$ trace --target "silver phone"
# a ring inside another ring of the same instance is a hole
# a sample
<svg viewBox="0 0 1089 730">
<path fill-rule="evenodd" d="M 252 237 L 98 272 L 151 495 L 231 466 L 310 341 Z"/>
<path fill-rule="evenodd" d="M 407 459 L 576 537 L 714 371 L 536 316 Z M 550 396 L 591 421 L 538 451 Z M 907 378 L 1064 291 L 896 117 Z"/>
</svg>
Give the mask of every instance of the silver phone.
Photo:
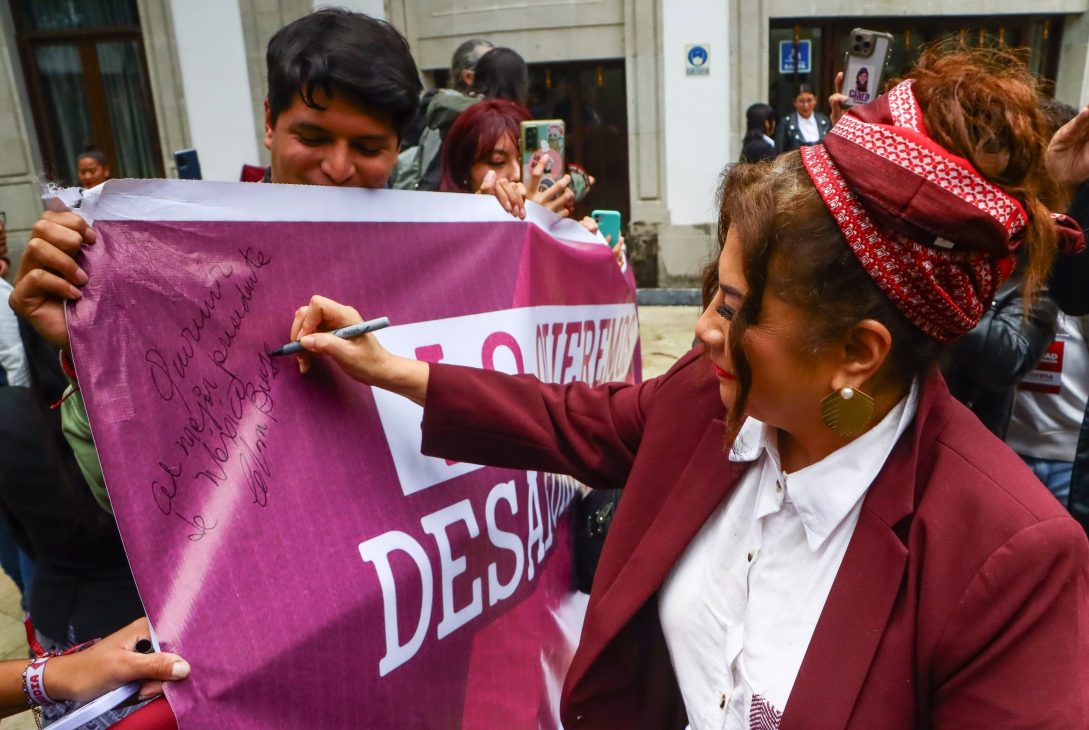
<svg viewBox="0 0 1089 730">
<path fill-rule="evenodd" d="M 842 91 L 848 98 L 845 104 L 849 106 L 860 105 L 870 102 L 880 94 L 883 78 L 893 38 L 892 34 L 857 28 L 851 31 L 849 51 L 846 56 Z"/>
</svg>

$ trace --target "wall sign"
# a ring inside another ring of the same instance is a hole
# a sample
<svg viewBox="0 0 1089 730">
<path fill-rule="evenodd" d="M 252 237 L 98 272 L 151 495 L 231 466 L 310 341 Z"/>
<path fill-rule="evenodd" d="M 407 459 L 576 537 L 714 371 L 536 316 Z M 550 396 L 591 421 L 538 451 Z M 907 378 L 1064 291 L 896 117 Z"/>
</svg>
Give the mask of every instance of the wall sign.
<svg viewBox="0 0 1089 730">
<path fill-rule="evenodd" d="M 709 44 L 691 44 L 686 46 L 686 75 L 691 76 L 709 75 Z"/>
<path fill-rule="evenodd" d="M 780 74 L 795 73 L 811 73 L 811 40 L 800 40 L 796 42 L 790 41 L 779 41 L 779 70 Z M 797 52 L 796 60 L 794 54 L 796 46 Z"/>
</svg>

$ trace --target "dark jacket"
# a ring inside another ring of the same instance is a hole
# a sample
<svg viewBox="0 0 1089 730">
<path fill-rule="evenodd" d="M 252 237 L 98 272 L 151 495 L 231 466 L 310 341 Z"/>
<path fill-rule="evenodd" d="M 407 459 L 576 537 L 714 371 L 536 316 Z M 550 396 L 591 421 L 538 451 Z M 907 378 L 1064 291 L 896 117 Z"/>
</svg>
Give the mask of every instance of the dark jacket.
<svg viewBox="0 0 1089 730">
<path fill-rule="evenodd" d="M 1054 296 L 1063 312 L 1072 316 L 1083 316 L 1089 313 L 1089 248 L 1080 254 L 1060 256 L 1056 263 L 1050 282 Z M 1089 403 L 1087 403 L 1076 448 L 1067 507 L 1089 534 Z M 1089 183 L 1083 183 L 1077 192 L 1068 212 L 1089 236 Z"/>
<path fill-rule="evenodd" d="M 762 134 L 757 136 L 747 137 L 743 142 L 743 148 L 740 160 L 742 162 L 757 162 L 774 158 L 778 152 L 778 148 L 773 144 L 769 144 Z"/>
<path fill-rule="evenodd" d="M 448 89 L 442 89 L 430 97 L 422 130 L 415 147 L 407 147 L 399 154 L 397 167 L 391 178 L 391 186 L 396 189 L 437 190 L 441 181 L 441 147 L 447 133 L 456 119 L 465 109 L 479 101 L 479 97 Z"/>
<path fill-rule="evenodd" d="M 1069 316 L 1083 316 L 1089 314 L 1089 248 L 1077 254 L 1066 254 L 1058 256 L 1050 280 L 1049 286 L 1060 309 Z M 1077 220 L 1084 221 L 1083 226 L 1089 235 L 1089 216 Z"/>
<path fill-rule="evenodd" d="M 798 149 L 811 143 L 805 142 L 801 135 L 801 131 L 798 125 L 798 112 L 793 112 L 782 119 L 777 128 L 776 137 L 776 148 L 779 153 Z M 826 115 L 815 111 L 813 114 L 816 119 L 819 133 L 819 141 L 823 139 L 832 126 L 830 119 Z"/>
<path fill-rule="evenodd" d="M 77 643 L 104 636 L 129 624 L 144 613 L 113 517 L 98 507 L 80 474 L 71 451 L 61 435 L 58 414 L 43 404 L 31 389 L 23 387 L 0 387 L 0 516 L 8 522 L 20 547 L 34 560 L 36 567 L 30 594 L 30 612 L 37 630 L 51 639 L 65 642 L 71 626 Z"/>
<path fill-rule="evenodd" d="M 943 357 L 942 370 L 953 396 L 969 407 L 992 433 L 1005 440 L 1018 383 L 1034 368 L 1055 337 L 1058 307 L 1046 292 L 1039 294 L 1026 317 L 1021 292 L 1022 278 L 1014 275 L 999 289 L 991 306 L 974 329 L 948 347 Z"/>
<path fill-rule="evenodd" d="M 1071 316 L 1083 316 L 1089 313 L 1089 246 L 1080 253 L 1060 255 L 1056 260 L 1049 283 L 1054 298 L 1063 312 Z M 1089 238 L 1089 182 L 1085 182 L 1077 189 L 1068 211 L 1069 215 L 1075 219 Z"/>
<path fill-rule="evenodd" d="M 1068 500 L 1068 508 L 1089 534 L 1089 403 L 1087 403 L 1080 430 L 1075 453 Z M 1089 342 L 1089 333 L 1085 334 Z"/>
<path fill-rule="evenodd" d="M 1082 531 L 1020 459 L 951 397 L 939 373 L 933 372 L 920 390 L 917 415 L 864 497 L 858 522 L 814 632 L 782 718 L 781 730 L 903 728 L 957 729 L 1006 727 L 1089 728 L 1089 543 Z M 423 452 L 458 460 L 571 474 L 590 486 L 625 488 L 595 576 L 581 639 L 564 683 L 560 711 L 566 728 L 683 728 L 685 713 L 658 617 L 659 588 L 698 531 L 729 495 L 748 467 L 730 462 L 718 380 L 697 349 L 682 358 L 667 374 L 638 385 L 545 385 L 533 378 L 433 364 L 423 418 Z"/>
</svg>

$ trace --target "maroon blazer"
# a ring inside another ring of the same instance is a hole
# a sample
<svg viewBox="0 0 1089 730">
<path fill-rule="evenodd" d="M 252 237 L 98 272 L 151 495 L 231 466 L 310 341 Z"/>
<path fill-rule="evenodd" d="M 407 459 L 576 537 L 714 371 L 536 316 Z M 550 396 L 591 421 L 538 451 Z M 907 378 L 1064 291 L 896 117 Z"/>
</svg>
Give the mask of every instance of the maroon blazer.
<svg viewBox="0 0 1089 730">
<path fill-rule="evenodd" d="M 786 706 L 780 730 L 904 728 L 1022 728 L 1066 730 L 1089 727 L 1089 547 L 1084 532 L 1014 454 L 951 396 L 937 371 L 923 385 L 914 425 L 902 436 L 864 499 L 860 517 Z M 425 452 L 463 461 L 568 473 L 591 486 L 626 488 L 598 565 L 581 640 L 564 684 L 561 715 L 567 728 L 671 728 L 684 726 L 684 710 L 658 619 L 658 589 L 703 523 L 730 493 L 747 466 L 728 461 L 722 406 L 710 365 L 694 349 L 663 376 L 637 385 L 546 385 L 535 379 L 432 364 L 423 425 Z"/>
</svg>

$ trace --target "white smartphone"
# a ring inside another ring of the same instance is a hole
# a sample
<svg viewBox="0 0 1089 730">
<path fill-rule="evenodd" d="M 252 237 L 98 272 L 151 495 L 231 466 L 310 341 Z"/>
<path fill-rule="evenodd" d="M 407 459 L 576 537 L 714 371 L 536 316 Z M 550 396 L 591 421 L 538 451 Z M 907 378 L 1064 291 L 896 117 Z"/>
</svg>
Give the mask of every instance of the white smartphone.
<svg viewBox="0 0 1089 730">
<path fill-rule="evenodd" d="M 851 31 L 849 50 L 846 57 L 842 92 L 849 98 L 845 103 L 849 106 L 865 104 L 879 96 L 893 37 L 891 34 L 857 28 Z"/>
</svg>

